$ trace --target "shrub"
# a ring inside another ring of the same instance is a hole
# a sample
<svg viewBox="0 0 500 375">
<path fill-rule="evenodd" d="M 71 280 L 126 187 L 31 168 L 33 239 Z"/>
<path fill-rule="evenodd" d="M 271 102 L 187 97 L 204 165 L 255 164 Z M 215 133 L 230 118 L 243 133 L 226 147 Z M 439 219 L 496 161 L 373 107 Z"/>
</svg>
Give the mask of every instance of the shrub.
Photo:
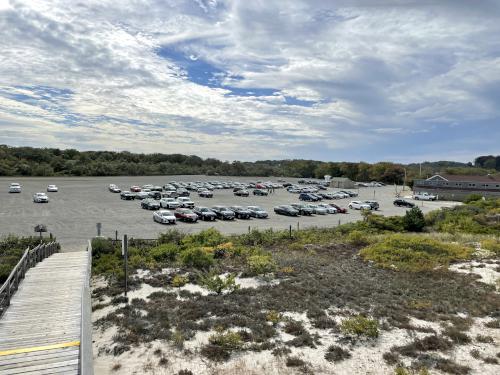
<svg viewBox="0 0 500 375">
<path fill-rule="evenodd" d="M 226 238 L 217 230 L 213 228 L 210 228 L 195 234 L 191 234 L 184 237 L 181 242 L 186 247 L 204 246 L 207 247 L 214 247 L 221 244 L 226 241 Z"/>
<path fill-rule="evenodd" d="M 301 322 L 293 320 L 288 320 L 284 327 L 284 331 L 289 334 L 296 336 L 298 336 L 303 334 L 307 332 L 305 328 Z"/>
<path fill-rule="evenodd" d="M 354 230 L 348 234 L 346 239 L 348 243 L 354 246 L 359 246 L 359 247 L 368 245 L 370 243 L 366 234 L 358 230 Z"/>
<path fill-rule="evenodd" d="M 481 248 L 484 249 L 494 252 L 496 255 L 500 255 L 500 241 L 495 239 L 487 239 L 482 241 L 481 242 Z"/>
<path fill-rule="evenodd" d="M 497 319 L 490 321 L 484 324 L 488 328 L 496 328 L 496 329 L 500 328 L 500 319 Z"/>
<path fill-rule="evenodd" d="M 393 234 L 387 236 L 381 241 L 365 248 L 361 250 L 360 254 L 364 259 L 373 261 L 379 266 L 385 268 L 395 268 L 398 270 L 414 272 L 432 270 L 439 266 L 447 266 L 450 261 L 469 259 L 473 251 L 473 249 L 454 244 L 446 243 L 432 239 L 414 235 Z"/>
<path fill-rule="evenodd" d="M 92 256 L 98 258 L 102 255 L 105 254 L 111 254 L 115 251 L 115 247 L 113 246 L 113 242 L 108 239 L 99 237 L 97 237 L 92 239 L 91 243 L 92 249 Z"/>
<path fill-rule="evenodd" d="M 466 344 L 471 342 L 471 340 L 469 336 L 462 332 L 458 329 L 454 327 L 448 327 L 444 330 L 444 334 L 449 337 L 452 341 L 458 344 Z"/>
<path fill-rule="evenodd" d="M 177 275 L 175 275 L 172 279 L 171 284 L 172 286 L 177 288 L 185 285 L 189 282 L 189 278 L 185 276 Z"/>
<path fill-rule="evenodd" d="M 250 274 L 257 275 L 273 272 L 276 267 L 275 263 L 273 260 L 271 255 L 253 255 L 248 257 L 247 262 L 248 269 Z"/>
<path fill-rule="evenodd" d="M 422 211 L 416 206 L 408 210 L 403 218 L 403 226 L 406 231 L 415 232 L 421 232 L 425 226 L 425 219 Z"/>
<path fill-rule="evenodd" d="M 475 340 L 481 343 L 494 343 L 494 341 L 493 337 L 489 336 L 481 335 L 477 335 Z"/>
<path fill-rule="evenodd" d="M 236 275 L 232 274 L 226 275 L 228 276 L 224 278 L 214 272 L 210 272 L 210 273 L 200 276 L 199 283 L 210 291 L 215 293 L 219 295 L 226 291 L 230 293 L 238 289 L 239 289 L 239 285 L 236 284 L 235 279 Z"/>
<path fill-rule="evenodd" d="M 306 365 L 306 363 L 304 361 L 297 357 L 288 357 L 286 361 L 286 366 L 289 367 L 301 367 Z"/>
<path fill-rule="evenodd" d="M 225 333 L 219 332 L 214 334 L 209 337 L 209 344 L 208 344 L 202 348 L 201 353 L 208 358 L 215 361 L 220 361 L 229 359 L 231 352 L 242 348 L 243 342 L 239 333 L 235 332 L 229 332 Z"/>
<path fill-rule="evenodd" d="M 334 345 L 333 345 L 328 348 L 328 349 L 325 355 L 325 359 L 331 362 L 337 362 L 351 357 L 350 353 L 344 349 L 338 346 Z"/>
<path fill-rule="evenodd" d="M 358 336 L 366 336 L 372 338 L 378 337 L 379 331 L 379 326 L 377 321 L 373 319 L 368 318 L 362 315 L 357 315 L 357 316 L 350 318 L 342 320 L 341 325 L 341 329 L 344 333 L 349 334 L 354 334 Z"/>
<path fill-rule="evenodd" d="M 180 257 L 181 261 L 184 265 L 193 267 L 201 269 L 207 269 L 213 264 L 214 260 L 212 256 L 204 251 L 200 248 L 196 247 L 197 248 L 190 248 L 182 252 Z"/>
<path fill-rule="evenodd" d="M 270 310 L 266 315 L 266 320 L 274 325 L 278 324 L 281 320 L 282 318 L 280 313 L 274 310 Z"/>
<path fill-rule="evenodd" d="M 160 245 L 151 249 L 150 252 L 151 255 L 156 261 L 161 262 L 175 261 L 177 256 L 180 252 L 180 248 L 177 244 L 171 243 L 164 243 Z"/>
<path fill-rule="evenodd" d="M 470 194 L 466 196 L 463 201 L 465 203 L 471 203 L 477 201 L 482 200 L 483 196 L 479 194 Z"/>
<path fill-rule="evenodd" d="M 160 234 L 158 238 L 158 243 L 163 244 L 169 243 L 176 244 L 180 244 L 185 235 L 184 233 L 176 229 L 169 229 L 164 233 Z"/>
</svg>

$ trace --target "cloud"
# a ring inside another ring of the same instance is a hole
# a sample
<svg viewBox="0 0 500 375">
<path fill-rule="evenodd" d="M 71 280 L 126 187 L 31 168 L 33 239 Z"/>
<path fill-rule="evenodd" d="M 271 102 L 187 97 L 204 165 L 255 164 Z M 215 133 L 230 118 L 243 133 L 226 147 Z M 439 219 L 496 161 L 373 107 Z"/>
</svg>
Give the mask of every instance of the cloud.
<svg viewBox="0 0 500 375">
<path fill-rule="evenodd" d="M 429 155 L 456 155 L 470 159 L 483 152 L 485 145 L 477 146 L 482 138 L 499 133 L 498 80 L 500 76 L 500 8 L 497 1 L 484 0 L 471 7 L 468 1 L 365 0 L 328 2 L 298 0 L 282 1 L 140 0 L 121 2 L 106 0 L 71 3 L 60 0 L 29 2 L 13 0 L 0 2 L 0 26 L 2 30 L 0 64 L 0 143 L 43 145 L 80 148 L 121 149 L 143 152 L 179 152 L 226 159 L 309 158 L 313 157 L 329 160 L 426 159 L 420 152 L 424 135 L 433 139 L 443 135 L 443 129 L 455 129 L 443 142 L 424 148 Z M 22 136 L 40 132 L 47 135 L 41 138 Z M 482 133 L 477 131 L 476 123 L 481 123 Z"/>
</svg>

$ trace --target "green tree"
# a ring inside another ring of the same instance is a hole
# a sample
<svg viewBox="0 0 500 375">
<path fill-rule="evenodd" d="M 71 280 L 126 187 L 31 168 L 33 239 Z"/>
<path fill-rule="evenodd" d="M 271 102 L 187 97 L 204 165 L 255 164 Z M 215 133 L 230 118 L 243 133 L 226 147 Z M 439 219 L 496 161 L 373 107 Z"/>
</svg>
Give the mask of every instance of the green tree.
<svg viewBox="0 0 500 375">
<path fill-rule="evenodd" d="M 425 219 L 422 211 L 416 206 L 411 209 L 407 211 L 403 219 L 403 225 L 405 230 L 413 232 L 421 232 L 425 226 Z"/>
</svg>

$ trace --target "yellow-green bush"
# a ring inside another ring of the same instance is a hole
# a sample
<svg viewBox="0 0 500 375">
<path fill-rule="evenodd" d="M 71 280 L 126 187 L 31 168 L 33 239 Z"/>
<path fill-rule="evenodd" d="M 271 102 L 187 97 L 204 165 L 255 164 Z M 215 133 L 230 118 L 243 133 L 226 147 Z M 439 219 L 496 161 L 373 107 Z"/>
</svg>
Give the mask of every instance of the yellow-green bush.
<svg viewBox="0 0 500 375">
<path fill-rule="evenodd" d="M 252 255 L 247 258 L 247 265 L 249 270 L 251 274 L 257 275 L 272 272 L 275 270 L 276 266 L 275 262 L 273 260 L 271 255 Z"/>
<path fill-rule="evenodd" d="M 414 271 L 412 272 L 431 270 L 441 266 L 447 266 L 451 261 L 458 260 L 464 260 L 471 257 L 473 249 L 461 245 L 443 242 L 422 236 L 414 235 L 393 234 L 387 236 L 380 241 L 361 250 L 360 254 L 364 259 L 373 261 L 379 266 L 385 268 L 393 268 L 404 271 Z"/>
<path fill-rule="evenodd" d="M 352 245 L 355 246 L 365 246 L 369 244 L 369 240 L 367 235 L 361 231 L 357 230 L 354 230 L 348 234 L 346 238 L 347 242 Z"/>
<path fill-rule="evenodd" d="M 176 275 L 172 278 L 171 285 L 174 287 L 181 287 L 187 284 L 189 280 L 188 277 L 187 277 L 180 275 Z"/>
<path fill-rule="evenodd" d="M 484 249 L 494 252 L 496 255 L 500 255 L 500 240 L 496 239 L 486 239 L 482 241 L 481 242 L 481 248 Z"/>
<path fill-rule="evenodd" d="M 200 248 L 190 248 L 183 251 L 180 256 L 181 261 L 184 265 L 193 267 L 203 269 L 209 268 L 214 262 L 213 255 L 206 252 Z"/>
<path fill-rule="evenodd" d="M 342 320 L 341 325 L 341 329 L 343 333 L 350 334 L 354 334 L 358 336 L 364 336 L 372 338 L 378 337 L 378 323 L 376 320 L 368 318 L 362 315 L 358 315 L 353 317 Z"/>
<path fill-rule="evenodd" d="M 278 324 L 282 319 L 282 317 L 280 313 L 275 310 L 270 310 L 266 315 L 266 320 L 274 325 Z"/>
</svg>

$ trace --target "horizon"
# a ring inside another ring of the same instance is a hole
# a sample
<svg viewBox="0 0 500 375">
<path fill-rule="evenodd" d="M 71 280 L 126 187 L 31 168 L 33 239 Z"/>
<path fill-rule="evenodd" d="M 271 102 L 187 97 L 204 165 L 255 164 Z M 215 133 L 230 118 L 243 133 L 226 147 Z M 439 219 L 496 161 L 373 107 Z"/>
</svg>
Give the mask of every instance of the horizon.
<svg viewBox="0 0 500 375">
<path fill-rule="evenodd" d="M 413 0 L 341 0 L 334 7 L 323 2 L 303 0 L 256 2 L 207 0 L 162 2 L 156 0 L 131 2 L 93 1 L 75 4 L 56 0 L 25 4 L 16 0 L 0 0 L 0 24 L 2 28 L 0 77 L 0 143 L 21 147 L 76 149 L 80 151 L 128 151 L 134 153 L 176 153 L 230 161 L 251 161 L 296 159 L 321 161 L 421 163 L 425 160 L 471 162 L 479 155 L 500 154 L 498 143 L 500 136 L 500 62 L 500 2 L 485 0 L 471 7 L 468 1 L 417 2 Z"/>
</svg>

